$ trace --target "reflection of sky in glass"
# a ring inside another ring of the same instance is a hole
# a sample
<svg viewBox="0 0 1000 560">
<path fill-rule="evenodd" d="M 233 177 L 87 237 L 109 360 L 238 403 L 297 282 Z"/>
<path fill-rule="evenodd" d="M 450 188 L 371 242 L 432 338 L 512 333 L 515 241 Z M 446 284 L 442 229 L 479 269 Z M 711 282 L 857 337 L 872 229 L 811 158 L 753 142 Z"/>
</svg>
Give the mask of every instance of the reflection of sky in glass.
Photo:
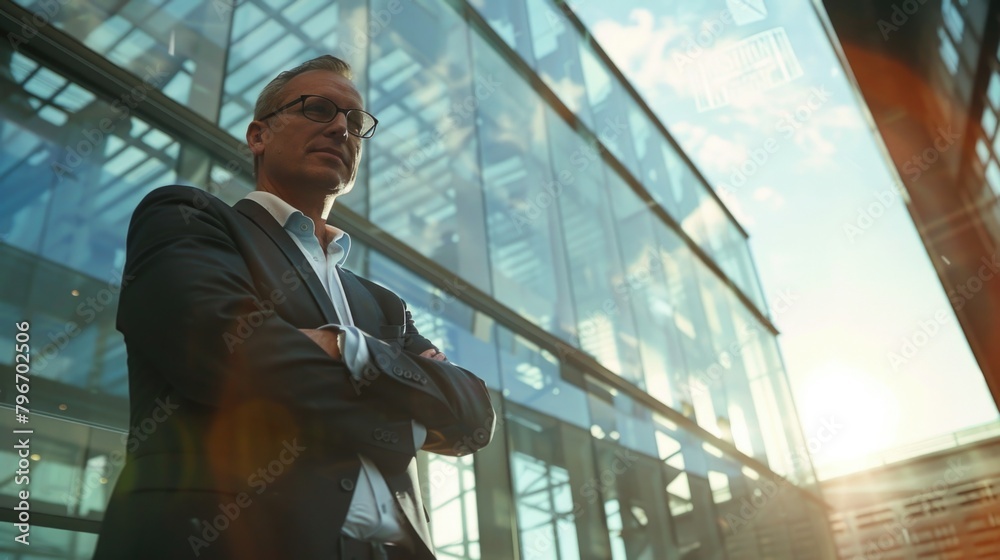
<svg viewBox="0 0 1000 560">
<path fill-rule="evenodd" d="M 856 105 L 854 95 L 809 2 L 754 2 L 765 9 L 760 17 L 721 20 L 722 9 L 745 2 L 672 2 L 655 6 L 636 0 L 609 3 L 580 0 L 569 4 L 675 137 L 751 235 L 756 261 L 774 314 L 807 442 L 833 413 L 844 421 L 837 442 L 813 454 L 819 464 L 858 458 L 864 454 L 996 419 L 997 412 L 903 204 L 890 205 L 874 226 L 852 244 L 843 233 L 844 224 L 855 222 L 859 209 L 874 203 L 876 193 L 893 188 L 895 172 L 882 156 Z M 728 105 L 698 112 L 697 88 L 685 72 L 753 35 L 783 28 L 791 54 L 802 64 L 802 74 L 766 93 L 735 96 Z M 950 318 L 936 337 L 899 371 L 894 371 L 887 357 L 923 321 L 943 309 Z M 777 148 L 766 154 L 769 162 L 747 165 L 769 138 Z M 993 75 L 986 95 L 1000 104 L 1000 78 Z M 853 380 L 851 391 L 820 391 L 848 377 Z M 944 62 L 957 62 L 951 40 L 942 42 Z M 719 235 L 712 212 L 700 219 L 710 235 Z M 960 33 L 958 22 L 946 9 L 946 33 Z M 738 186 L 732 179 L 740 168 L 752 170 Z M 825 101 L 810 98 L 819 87 L 830 93 Z M 765 433 L 781 427 L 762 418 Z M 738 268 L 735 263 L 722 265 L 729 275 Z M 873 403 L 875 410 L 858 406 L 859 401 Z M 815 110 L 799 111 L 811 101 Z"/>
</svg>

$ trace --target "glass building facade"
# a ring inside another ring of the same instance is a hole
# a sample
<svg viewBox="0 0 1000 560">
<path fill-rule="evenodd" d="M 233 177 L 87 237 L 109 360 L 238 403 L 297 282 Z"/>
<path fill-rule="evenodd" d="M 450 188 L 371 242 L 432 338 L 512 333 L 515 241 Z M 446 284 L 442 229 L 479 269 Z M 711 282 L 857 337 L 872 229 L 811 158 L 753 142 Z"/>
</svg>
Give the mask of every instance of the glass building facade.
<svg viewBox="0 0 1000 560">
<path fill-rule="evenodd" d="M 90 558 L 108 495 L 120 470 L 128 419 L 125 351 L 114 321 L 129 217 L 139 200 L 158 185 L 192 184 L 233 203 L 254 188 L 243 137 L 258 92 L 278 72 L 326 52 L 350 61 L 368 110 L 380 119 L 378 134 L 366 143 L 358 182 L 330 217 L 355 238 L 348 268 L 391 287 L 408 302 L 421 333 L 486 380 L 499 413 L 495 443 L 473 456 L 458 458 L 421 454 L 423 489 L 440 558 L 481 559 L 834 558 L 826 511 L 810 464 L 763 295 L 742 229 L 572 12 L 558 0 L 397 0 L 292 1 L 98 0 L 82 3 L 43 0 L 0 4 L 3 97 L 0 101 L 0 325 L 0 425 L 6 432 L 25 427 L 15 421 L 15 323 L 29 321 L 32 346 L 30 393 L 30 486 L 15 482 L 16 450 L 0 448 L 0 550 L 14 558 Z M 16 493 L 30 487 L 31 546 L 15 543 Z"/>
</svg>

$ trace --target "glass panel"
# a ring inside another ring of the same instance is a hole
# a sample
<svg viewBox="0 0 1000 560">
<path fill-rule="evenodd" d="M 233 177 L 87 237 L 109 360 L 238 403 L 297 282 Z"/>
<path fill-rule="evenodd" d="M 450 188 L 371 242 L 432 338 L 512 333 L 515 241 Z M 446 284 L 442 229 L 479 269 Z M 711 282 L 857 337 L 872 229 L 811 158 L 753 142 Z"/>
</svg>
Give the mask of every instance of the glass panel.
<svg viewBox="0 0 1000 560">
<path fill-rule="evenodd" d="M 589 101 L 593 112 L 593 121 L 592 130 L 613 155 L 633 174 L 638 177 L 641 173 L 629 129 L 629 118 L 627 104 L 629 97 L 621 84 L 589 46 L 581 42 L 580 58 Z"/>
<path fill-rule="evenodd" d="M 591 436 L 598 440 L 613 442 L 622 447 L 652 456 L 657 456 L 657 443 L 651 411 L 627 395 L 587 375 L 585 375 L 590 413 L 593 423 L 590 427 Z"/>
<path fill-rule="evenodd" d="M 497 326 L 502 377 L 503 395 L 508 400 L 554 416 L 588 431 L 591 425 L 587 411 L 585 392 L 579 387 L 563 379 L 556 357 L 549 352 L 539 348 L 522 336 L 515 334 L 503 327 Z"/>
<path fill-rule="evenodd" d="M 633 288 L 641 288 L 639 280 L 624 276 L 618 249 L 619 243 L 608 202 L 608 191 L 603 179 L 601 161 L 582 156 L 594 153 L 594 146 L 587 144 L 557 116 L 549 112 L 549 135 L 553 168 L 559 170 L 556 179 L 560 187 L 556 194 L 565 240 L 570 282 L 578 320 L 578 334 L 581 348 L 610 370 L 642 388 L 644 380 L 638 353 L 638 340 L 629 300 Z"/>
<path fill-rule="evenodd" d="M 658 143 L 663 160 L 666 165 L 666 174 L 660 181 L 646 185 L 652 197 L 672 215 L 686 233 L 703 249 L 708 250 L 707 237 L 704 227 L 704 218 L 699 211 L 700 206 L 706 195 L 705 188 L 689 166 L 666 140 L 661 138 Z"/>
<path fill-rule="evenodd" d="M 524 31 L 528 28 L 528 20 L 527 11 L 524 0 L 508 0 L 501 2 L 482 0 L 472 0 L 468 3 L 479 12 L 493 30 L 523 59 L 531 66 L 535 66 L 531 43 L 531 34 Z"/>
<path fill-rule="evenodd" d="M 493 106 L 500 82 L 488 73 L 471 80 L 467 29 L 454 10 L 438 0 L 412 4 L 381 33 L 373 37 L 369 76 L 370 91 L 368 105 L 381 122 L 378 133 L 367 143 L 370 174 L 370 218 L 372 223 L 482 290 L 490 292 L 483 214 L 483 205 L 475 124 L 476 106 Z M 373 11 L 388 11 L 395 2 L 373 1 Z"/>
<path fill-rule="evenodd" d="M 11 322 L 30 321 L 35 347 L 33 369 L 38 386 L 31 410 L 111 426 L 124 426 L 127 419 L 125 357 L 121 335 L 114 329 L 115 311 L 122 278 L 125 238 L 132 211 L 142 197 L 155 187 L 177 182 L 176 168 L 181 146 L 173 137 L 152 127 L 118 100 L 111 104 L 22 55 L 8 51 L 11 67 L 3 88 L 10 93 L 0 106 L 0 173 L 0 222 L 3 227 L 0 254 L 5 272 L 0 279 L 0 315 Z"/>
<path fill-rule="evenodd" d="M 721 540 L 715 516 L 711 490 L 706 479 L 687 472 L 680 472 L 667 467 L 667 486 L 670 508 L 673 518 L 675 532 L 682 559 L 689 560 L 704 558 L 714 558 L 721 553 Z"/>
<path fill-rule="evenodd" d="M 149 0 L 74 2 L 69 5 L 59 4 L 62 9 L 51 10 L 52 3 L 19 0 L 19 4 L 37 13 L 46 21 L 124 69 L 143 79 L 146 86 L 162 90 L 166 95 L 198 112 L 202 116 L 214 121 L 219 108 L 220 78 L 218 70 L 223 64 L 226 48 L 225 42 L 229 35 L 231 6 L 226 2 L 201 2 L 194 0 L 169 0 L 165 2 L 154 2 Z M 140 103 L 146 96 L 142 90 L 140 94 L 130 99 Z"/>
<path fill-rule="evenodd" d="M 450 558 L 476 560 L 482 558 L 480 547 L 477 509 L 476 479 L 473 467 L 474 455 L 458 458 L 420 452 L 419 470 L 429 483 L 422 491 L 425 498 L 425 506 L 431 516 L 432 539 L 439 558 L 444 559 Z"/>
<path fill-rule="evenodd" d="M 593 128 L 594 124 L 584 84 L 583 72 L 578 58 L 579 48 L 579 39 L 576 29 L 566 20 L 566 16 L 549 0 L 527 0 L 527 7 L 536 63 L 533 65 L 541 79 L 553 90 L 563 103 L 589 127 Z"/>
<path fill-rule="evenodd" d="M 728 232 L 727 243 L 719 257 L 719 263 L 728 277 L 733 280 L 762 314 L 767 314 L 767 307 L 765 302 L 761 285 L 754 266 L 748 241 L 742 232 L 731 221 L 727 223 Z"/>
<path fill-rule="evenodd" d="M 480 105 L 478 113 L 482 169 L 494 297 L 539 326 L 566 340 L 574 340 L 574 320 L 564 261 L 565 252 L 559 229 L 557 208 L 554 203 L 558 174 L 553 172 L 547 156 L 546 112 L 550 111 L 535 92 L 477 35 L 472 35 L 477 78 L 491 77 L 504 85 L 488 103 Z"/>
<path fill-rule="evenodd" d="M 669 314 L 681 336 L 679 345 L 683 353 L 685 370 L 677 372 L 680 377 L 673 382 L 683 396 L 680 411 L 690 417 L 694 417 L 693 398 L 701 393 L 692 387 L 701 383 L 699 372 L 704 371 L 714 362 L 710 329 L 705 316 L 698 279 L 702 274 L 695 274 L 695 269 L 705 266 L 692 257 L 690 249 L 670 230 L 661 225 L 656 231 L 660 261 L 664 266 L 664 274 L 670 296 L 670 308 L 662 311 Z M 702 414 L 701 420 L 710 431 L 715 429 L 715 421 Z"/>
<path fill-rule="evenodd" d="M 640 171 L 636 176 L 649 192 L 654 190 L 653 186 L 659 182 L 668 180 L 666 165 L 660 145 L 667 142 L 658 129 L 656 129 L 645 112 L 641 110 L 636 102 L 630 98 L 627 103 L 631 135 L 634 143 Z"/>
<path fill-rule="evenodd" d="M 639 349 L 645 375 L 645 386 L 647 391 L 662 402 L 675 408 L 681 407 L 676 387 L 671 380 L 679 378 L 685 366 L 679 344 L 680 334 L 672 318 L 674 312 L 669 285 L 665 276 L 666 268 L 654 234 L 654 223 L 662 225 L 651 211 L 617 175 L 607 170 L 608 188 L 616 220 L 613 230 L 618 231 L 627 282 L 628 291 L 620 296 L 622 305 L 630 306 L 636 322 Z"/>
<path fill-rule="evenodd" d="M 601 495 L 611 541 L 612 558 L 616 560 L 674 558 L 679 557 L 668 508 L 668 497 L 660 461 L 635 453 L 608 442 L 595 442 Z"/>
<path fill-rule="evenodd" d="M 521 555 L 526 560 L 556 559 L 561 560 L 591 559 L 604 560 L 610 557 L 607 530 L 597 502 L 599 478 L 594 471 L 593 452 L 585 432 L 539 414 L 535 414 L 517 407 L 508 409 L 507 425 L 512 446 L 510 460 Z"/>
<path fill-rule="evenodd" d="M 801 486 L 813 485 L 815 478 L 808 456 L 802 452 L 806 447 L 796 412 L 792 403 L 789 387 L 777 351 L 776 342 L 773 337 L 765 335 L 756 337 L 747 344 L 743 354 L 750 384 L 751 394 L 759 417 L 763 442 L 767 456 L 767 463 L 772 470 Z"/>
</svg>

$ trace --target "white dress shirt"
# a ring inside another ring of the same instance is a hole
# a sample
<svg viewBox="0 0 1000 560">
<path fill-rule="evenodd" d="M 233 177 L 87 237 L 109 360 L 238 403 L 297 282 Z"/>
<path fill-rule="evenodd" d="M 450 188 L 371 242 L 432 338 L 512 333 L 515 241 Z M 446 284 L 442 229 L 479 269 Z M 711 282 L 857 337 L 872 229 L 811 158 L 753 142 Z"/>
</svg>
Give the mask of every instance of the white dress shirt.
<svg viewBox="0 0 1000 560">
<path fill-rule="evenodd" d="M 340 341 L 342 357 L 349 370 L 358 378 L 369 360 L 368 348 L 359 329 L 355 328 L 338 270 L 346 260 L 350 247 L 350 236 L 327 223 L 325 227 L 333 240 L 324 250 L 315 234 L 315 224 L 311 219 L 274 194 L 262 191 L 253 191 L 245 197 L 259 204 L 270 213 L 289 235 L 310 263 L 331 299 L 341 323 L 321 326 L 345 333 Z M 343 534 L 361 540 L 409 544 L 409 536 L 403 529 L 406 523 L 383 476 L 373 462 L 359 453 L 361 467 L 342 532 Z M 415 449 L 420 449 L 426 437 L 426 428 L 413 421 Z"/>
</svg>

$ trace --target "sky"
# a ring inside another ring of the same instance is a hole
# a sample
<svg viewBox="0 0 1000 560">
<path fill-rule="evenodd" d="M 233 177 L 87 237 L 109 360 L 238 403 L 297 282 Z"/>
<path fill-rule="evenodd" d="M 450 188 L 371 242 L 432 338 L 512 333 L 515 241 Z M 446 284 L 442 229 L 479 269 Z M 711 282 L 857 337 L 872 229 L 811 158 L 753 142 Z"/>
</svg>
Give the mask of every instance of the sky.
<svg viewBox="0 0 1000 560">
<path fill-rule="evenodd" d="M 802 426 L 820 479 L 860 468 L 885 451 L 997 420 L 999 414 L 897 187 L 902 184 L 810 1 L 728 0 L 707 0 L 702 2 L 623 0 L 578 0 L 569 5 L 693 161 L 747 233 L 765 295 L 773 307 L 780 293 L 791 294 L 793 303 L 772 316 Z M 784 77 L 764 86 L 741 88 L 715 101 L 706 101 L 704 85 L 729 71 L 714 62 L 718 53 L 763 30 L 788 41 Z"/>
</svg>

